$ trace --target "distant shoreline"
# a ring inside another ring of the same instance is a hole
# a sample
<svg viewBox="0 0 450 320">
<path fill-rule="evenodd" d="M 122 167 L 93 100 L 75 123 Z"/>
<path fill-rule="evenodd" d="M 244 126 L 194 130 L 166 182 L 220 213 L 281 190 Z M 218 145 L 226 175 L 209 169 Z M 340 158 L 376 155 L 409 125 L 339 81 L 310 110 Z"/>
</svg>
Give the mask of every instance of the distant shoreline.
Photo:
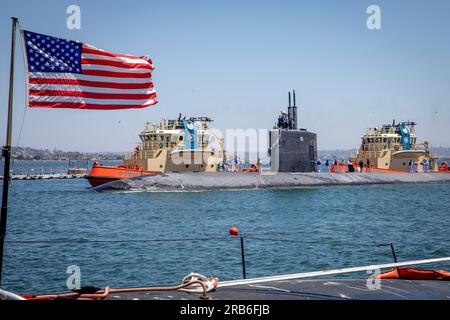
<svg viewBox="0 0 450 320">
<path fill-rule="evenodd" d="M 47 149 L 40 149 L 18 146 L 20 147 L 13 147 L 13 161 L 22 162 L 60 162 L 62 163 L 72 161 L 122 161 L 126 152 L 91 152 L 69 151 L 64 151 L 56 149 L 51 150 Z M 322 160 L 327 159 L 347 159 L 356 153 L 357 149 L 353 148 L 351 149 L 322 149 L 317 150 L 318 158 Z M 430 148 L 430 150 L 438 155 L 438 161 L 450 160 L 450 147 L 435 146 Z M 258 157 L 267 158 L 267 156 L 264 152 L 259 154 L 259 157 L 256 152 L 247 153 L 244 151 L 238 151 L 237 154 L 239 158 L 243 159 L 247 156 L 253 161 Z"/>
<path fill-rule="evenodd" d="M 72 162 L 80 162 L 85 161 L 89 162 L 98 161 L 113 161 L 118 162 L 123 160 L 119 159 L 88 159 L 90 160 L 84 159 L 71 159 L 67 160 L 49 159 L 44 160 L 28 159 L 12 159 L 12 161 L 17 162 L 60 162 L 62 163 L 71 161 Z M 4 163 L 4 159 L 1 159 L 0 163 Z"/>
</svg>

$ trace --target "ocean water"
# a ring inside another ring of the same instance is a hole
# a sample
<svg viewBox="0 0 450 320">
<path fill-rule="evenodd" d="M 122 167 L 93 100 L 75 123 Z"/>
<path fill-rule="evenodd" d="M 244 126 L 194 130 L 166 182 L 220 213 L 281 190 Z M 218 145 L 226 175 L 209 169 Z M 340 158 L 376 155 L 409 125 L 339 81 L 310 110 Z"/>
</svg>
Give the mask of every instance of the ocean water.
<svg viewBox="0 0 450 320">
<path fill-rule="evenodd" d="M 245 256 L 247 267 L 247 277 L 252 277 L 392 262 L 390 247 L 379 247 L 375 244 L 394 242 L 398 260 L 424 259 L 450 255 L 450 184 L 359 186 L 310 188 L 289 190 L 259 190 L 237 191 L 101 193 L 89 190 L 87 180 L 63 180 L 12 181 L 6 247 L 4 258 L 3 288 L 17 292 L 40 293 L 54 291 L 66 291 L 67 267 L 75 264 L 81 268 L 81 286 L 116 287 L 179 283 L 183 276 L 191 272 L 199 272 L 206 275 L 216 275 L 223 280 L 242 278 L 242 272 L 239 239 L 230 237 L 227 230 L 232 226 L 237 226 L 245 240 Z M 62 163 L 15 163 L 15 167 L 33 167 L 36 172 Z M 450 269 L 450 263 L 425 266 Z M 350 276 L 367 277 L 364 273 Z"/>
</svg>

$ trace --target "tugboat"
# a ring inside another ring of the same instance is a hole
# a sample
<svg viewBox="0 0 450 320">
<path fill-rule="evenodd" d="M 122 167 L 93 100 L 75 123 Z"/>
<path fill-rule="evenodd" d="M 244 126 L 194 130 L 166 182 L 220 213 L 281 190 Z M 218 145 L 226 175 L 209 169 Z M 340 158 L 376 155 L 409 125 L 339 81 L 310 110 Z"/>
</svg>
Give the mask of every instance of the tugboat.
<svg viewBox="0 0 450 320">
<path fill-rule="evenodd" d="M 116 180 L 146 175 L 152 175 L 160 172 L 154 171 L 146 171 L 141 168 L 137 166 L 129 168 L 122 164 L 115 166 L 104 166 L 96 161 L 91 169 L 89 173 L 85 178 L 88 180 L 92 187 L 94 187 Z"/>
<path fill-rule="evenodd" d="M 390 172 L 408 172 L 411 163 L 415 164 L 419 172 L 423 170 L 422 163 L 432 164 L 428 171 L 438 171 L 437 160 L 437 156 L 432 154 L 429 150 L 429 141 L 418 142 L 414 130 L 416 123 L 409 121 L 398 123 L 394 121 L 390 124 L 381 125 L 381 127 L 369 128 L 362 137 L 362 141 L 356 156 L 352 159 L 355 164 L 361 161 L 365 164 L 370 160 L 371 170 Z"/>
<path fill-rule="evenodd" d="M 219 140 L 222 150 L 221 154 L 222 162 L 225 158 L 225 153 L 223 149 L 223 141 L 209 127 L 209 123 L 213 121 L 210 117 L 201 117 L 181 118 L 181 113 L 176 120 L 162 120 L 159 124 L 147 122 L 143 131 L 138 134 L 141 141 L 132 152 L 125 154 L 123 164 L 116 166 L 104 166 L 96 162 L 86 178 L 93 187 L 116 180 L 146 175 L 153 175 L 168 172 L 217 172 L 217 158 L 215 150 L 208 145 L 212 134 Z"/>
</svg>

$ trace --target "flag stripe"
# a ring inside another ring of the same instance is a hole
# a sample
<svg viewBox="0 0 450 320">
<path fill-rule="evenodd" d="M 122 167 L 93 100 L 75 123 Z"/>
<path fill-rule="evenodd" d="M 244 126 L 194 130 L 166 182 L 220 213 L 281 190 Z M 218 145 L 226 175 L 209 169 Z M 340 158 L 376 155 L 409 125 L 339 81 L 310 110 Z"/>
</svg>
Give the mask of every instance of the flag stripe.
<svg viewBox="0 0 450 320">
<path fill-rule="evenodd" d="M 48 90 L 56 92 L 70 91 L 79 92 L 106 93 L 125 94 L 148 94 L 155 93 L 155 90 L 150 88 L 138 89 L 121 89 L 111 88 L 93 87 L 89 87 L 74 85 L 69 85 L 39 84 L 30 84 L 30 90 L 37 91 L 44 93 L 43 91 Z"/>
<path fill-rule="evenodd" d="M 83 47 L 83 53 L 93 54 L 106 56 L 113 57 L 120 57 L 134 59 L 141 59 L 146 61 L 151 64 L 153 64 L 152 63 L 151 59 L 145 56 L 141 56 L 141 57 L 124 54 L 119 54 L 113 53 L 98 49 L 94 47 L 84 44 Z"/>
<path fill-rule="evenodd" d="M 82 69 L 85 70 L 94 70 L 105 71 L 118 72 L 137 73 L 142 74 L 147 73 L 147 74 L 151 71 L 147 69 L 137 68 L 123 68 L 119 67 L 102 65 L 90 64 L 82 63 Z"/>
<path fill-rule="evenodd" d="M 153 82 L 139 83 L 120 83 L 104 82 L 92 81 L 77 79 L 68 79 L 46 78 L 30 78 L 30 85 L 36 84 L 40 84 L 45 85 L 43 84 L 54 85 L 70 85 L 88 87 L 108 88 L 117 89 L 139 89 L 152 88 L 154 87 Z"/>
<path fill-rule="evenodd" d="M 77 97 L 97 99 L 134 99 L 138 100 L 145 99 L 152 99 L 156 97 L 156 95 L 154 92 L 149 94 L 128 94 L 106 93 L 101 93 L 78 91 L 54 90 L 30 90 L 30 96 L 54 96 Z"/>
<path fill-rule="evenodd" d="M 75 103 L 71 102 L 67 103 L 63 102 L 44 102 L 30 101 L 29 105 L 30 107 L 61 108 L 74 108 L 81 109 L 104 110 L 115 110 L 124 109 L 124 105 L 106 104 L 102 104 L 80 103 Z M 128 105 L 127 108 L 143 108 L 151 106 L 157 103 L 157 100 L 154 100 L 146 104 L 142 104 Z"/>
<path fill-rule="evenodd" d="M 131 104 L 131 105 L 140 104 L 146 104 L 156 99 L 153 98 L 145 99 L 107 99 L 85 98 L 81 97 L 61 96 L 43 96 L 45 95 L 36 96 L 30 95 L 29 98 L 30 101 L 43 102 L 47 101 L 48 102 L 80 103 L 98 104 L 105 105 L 112 104 L 125 106 Z"/>
<path fill-rule="evenodd" d="M 111 66 L 115 67 L 128 69 L 131 68 L 133 69 L 140 68 L 148 70 L 152 70 L 151 66 L 147 63 L 148 64 L 140 63 L 131 63 L 123 61 L 116 61 L 97 59 L 92 59 L 82 58 L 80 63 L 87 65 L 96 65 Z"/>
<path fill-rule="evenodd" d="M 116 57 L 112 57 L 108 56 L 93 54 L 86 53 L 82 52 L 82 58 L 88 59 L 92 59 L 103 60 L 119 62 L 136 63 L 148 64 L 148 61 L 139 58 L 133 59 L 135 58 Z"/>
<path fill-rule="evenodd" d="M 87 75 L 102 76 L 108 77 L 129 78 L 149 78 L 151 77 L 151 73 L 137 73 L 117 72 L 110 71 L 94 70 L 83 70 L 83 74 Z"/>
<path fill-rule="evenodd" d="M 66 79 L 81 80 L 97 82 L 111 82 L 120 84 L 125 83 L 140 84 L 147 83 L 151 83 L 152 79 L 150 78 L 123 78 L 100 76 L 87 75 L 72 73 L 54 73 L 46 72 L 48 73 L 34 72 L 29 72 L 30 79 L 55 79 L 62 80 Z"/>
</svg>

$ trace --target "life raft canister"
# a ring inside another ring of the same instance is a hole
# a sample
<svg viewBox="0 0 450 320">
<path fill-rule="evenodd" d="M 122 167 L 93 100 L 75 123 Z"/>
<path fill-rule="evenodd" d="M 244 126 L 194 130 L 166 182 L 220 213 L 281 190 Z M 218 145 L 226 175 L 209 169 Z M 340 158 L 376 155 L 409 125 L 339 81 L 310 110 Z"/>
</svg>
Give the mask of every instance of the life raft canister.
<svg viewBox="0 0 450 320">
<path fill-rule="evenodd" d="M 450 280 L 450 272 L 443 270 L 425 270 L 410 268 L 394 268 L 386 272 L 380 274 L 375 277 L 381 279 L 396 279 L 417 280 Z"/>
</svg>

